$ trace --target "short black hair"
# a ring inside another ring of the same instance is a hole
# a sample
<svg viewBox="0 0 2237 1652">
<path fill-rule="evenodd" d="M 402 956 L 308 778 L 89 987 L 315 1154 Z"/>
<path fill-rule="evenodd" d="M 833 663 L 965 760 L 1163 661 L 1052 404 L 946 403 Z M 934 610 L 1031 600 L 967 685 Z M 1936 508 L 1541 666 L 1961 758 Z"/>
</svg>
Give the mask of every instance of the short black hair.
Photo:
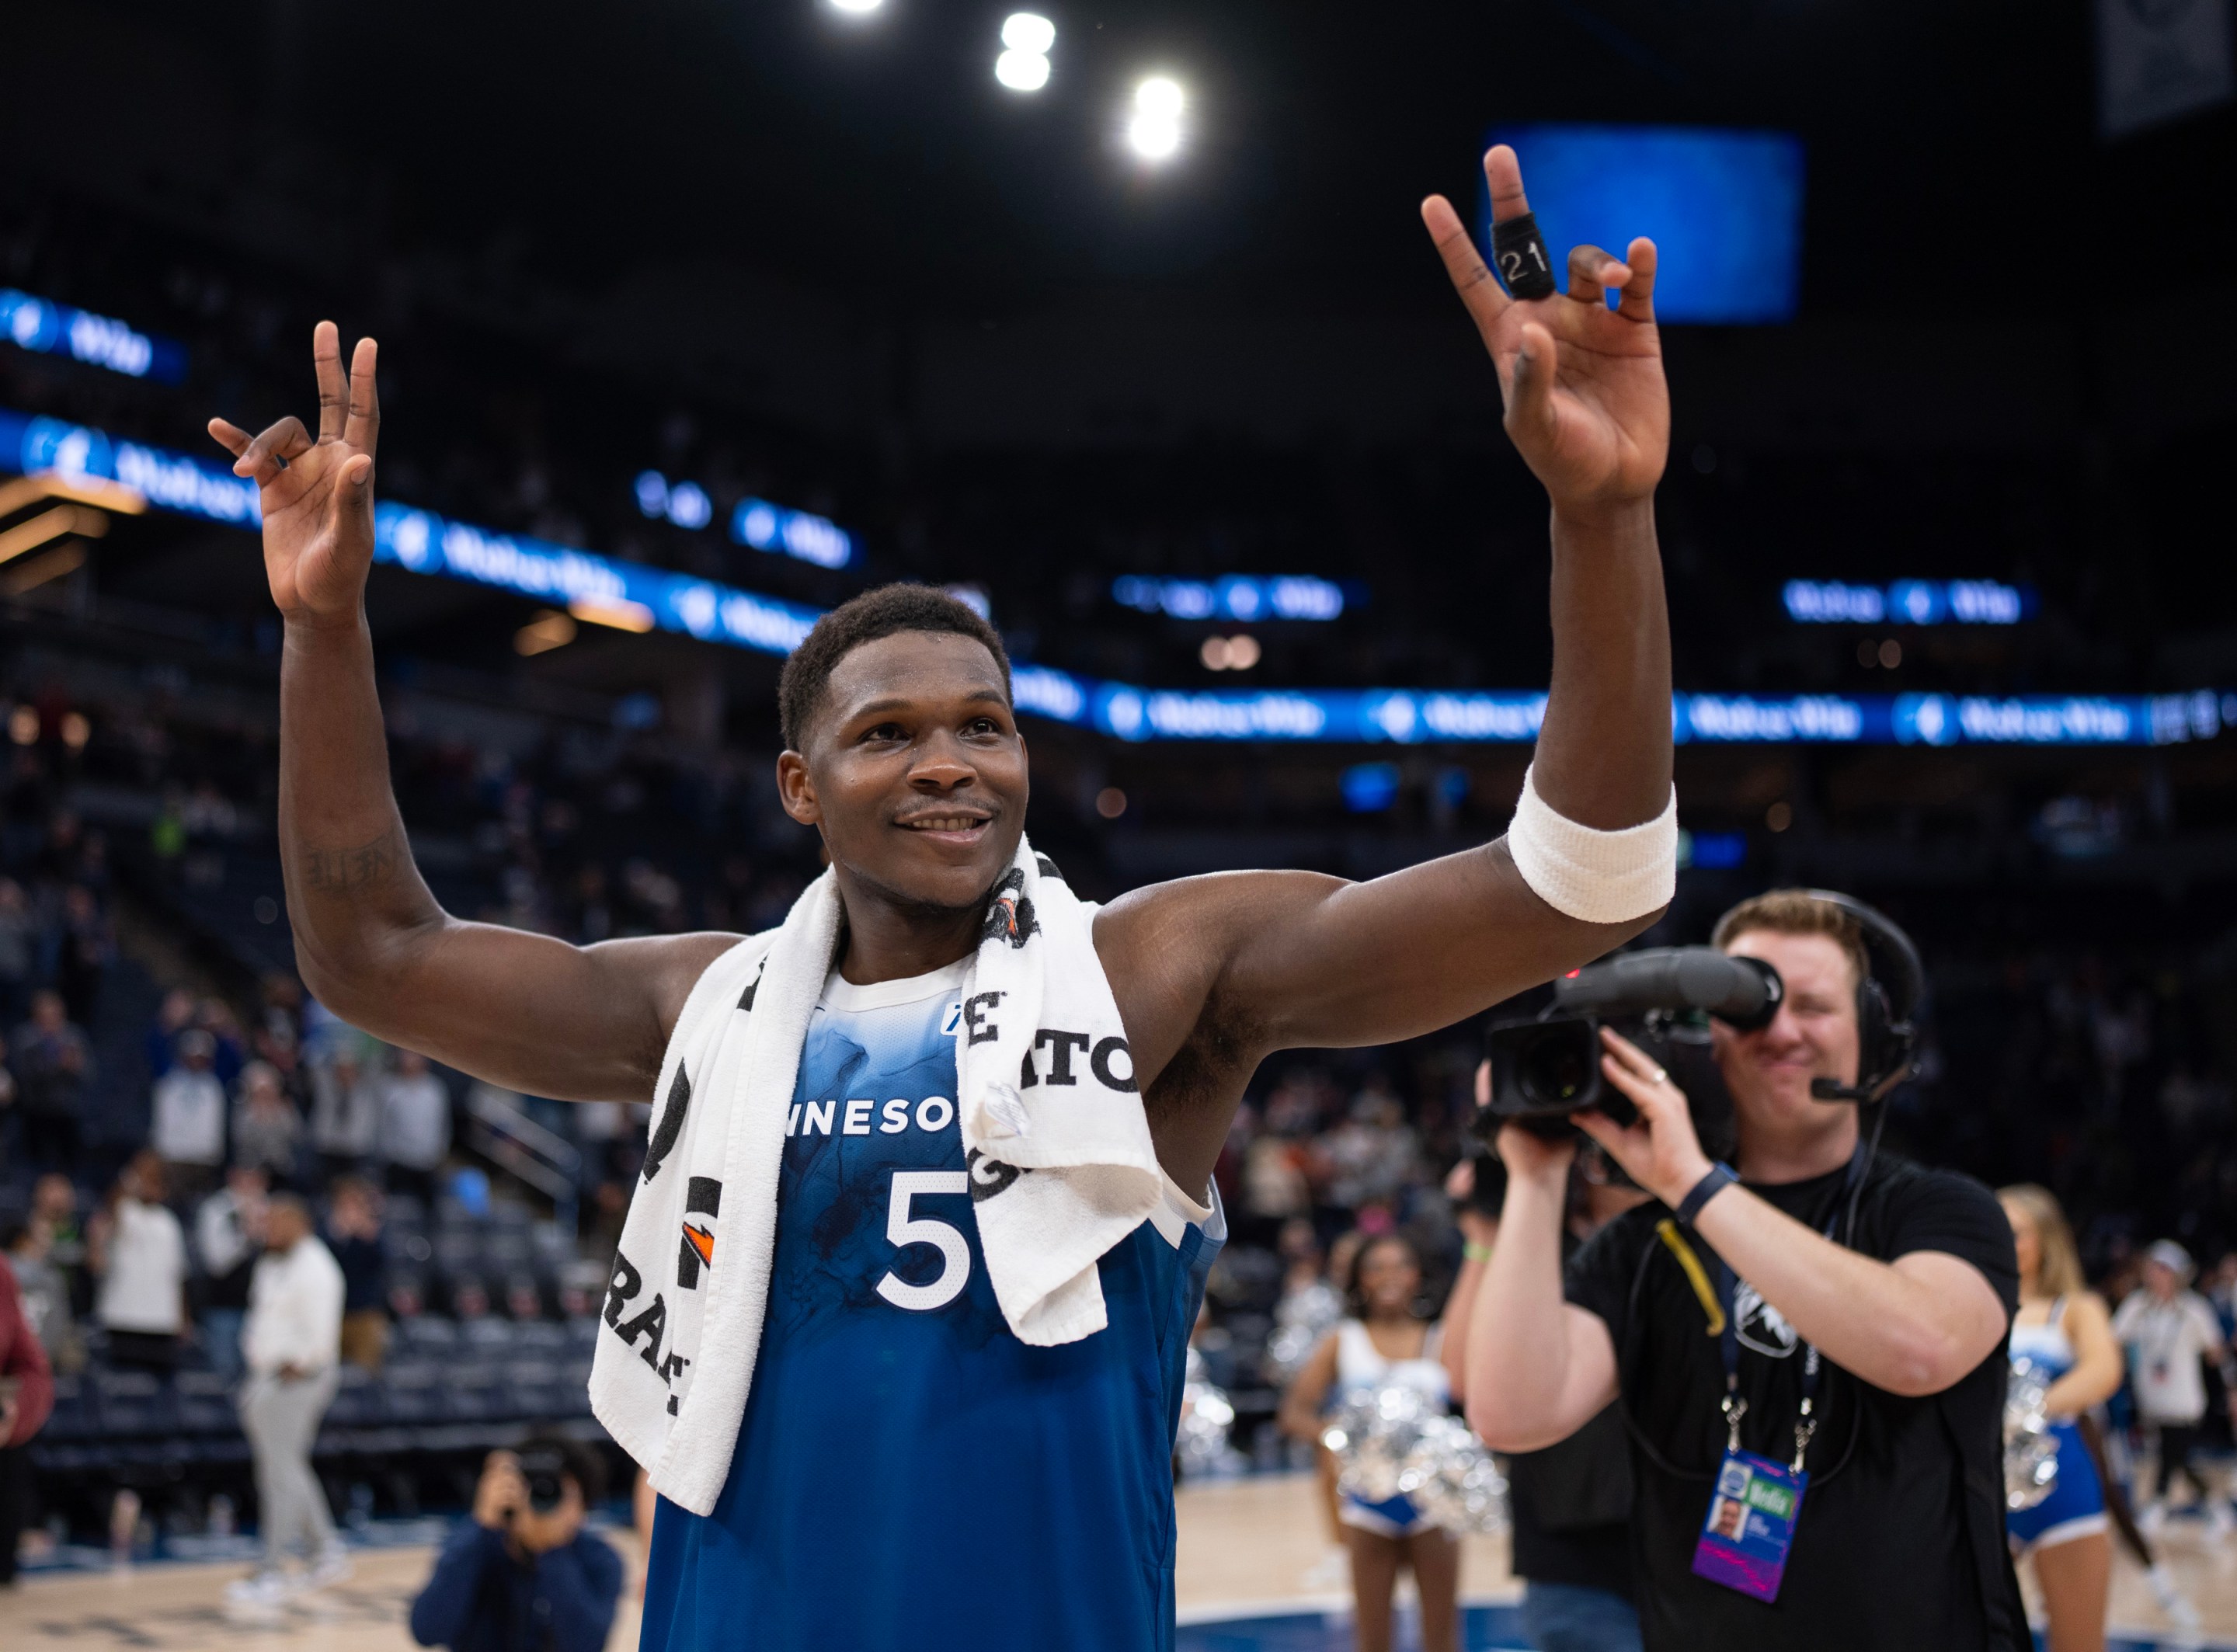
<svg viewBox="0 0 2237 1652">
<path fill-rule="evenodd" d="M 782 735 L 788 750 L 799 750 L 835 668 L 848 653 L 865 644 L 907 631 L 948 632 L 969 638 L 986 647 L 1000 669 L 1006 695 L 1011 691 L 1010 664 L 1000 635 L 987 620 L 961 601 L 932 586 L 896 583 L 873 589 L 839 605 L 819 620 L 782 666 L 778 691 Z"/>
</svg>

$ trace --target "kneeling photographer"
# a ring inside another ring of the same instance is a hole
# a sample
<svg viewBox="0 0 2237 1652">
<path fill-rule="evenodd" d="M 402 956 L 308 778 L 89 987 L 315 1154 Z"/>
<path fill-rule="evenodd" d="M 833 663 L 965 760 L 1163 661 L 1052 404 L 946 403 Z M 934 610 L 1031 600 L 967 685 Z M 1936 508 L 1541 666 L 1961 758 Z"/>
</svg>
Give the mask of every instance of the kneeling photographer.
<svg viewBox="0 0 2237 1652">
<path fill-rule="evenodd" d="M 591 1450 L 562 1437 L 531 1437 L 516 1451 L 491 1452 L 476 1490 L 472 1519 L 452 1533 L 439 1556 L 434 1573 L 412 1606 L 409 1628 L 416 1642 L 464 1652 L 602 1652 L 612 1625 L 622 1583 L 622 1559 L 610 1543 L 583 1530 L 586 1509 L 604 1494 L 603 1464 Z"/>
<path fill-rule="evenodd" d="M 1924 1646 L 2019 1652 L 2031 1645 L 2004 1536 L 2002 1421 L 2016 1272 L 2011 1231 L 1990 1191 L 1963 1175 L 1919 1167 L 1865 1143 L 1860 1116 L 1908 1072 L 1922 973 L 1910 942 L 1883 915 L 1844 896 L 1789 889 L 1742 902 L 1717 924 L 1714 951 L 1633 955 L 1561 983 L 1559 1007 L 1635 1017 L 1649 1049 L 1579 1017 L 1494 1034 L 1495 1145 L 1510 1173 L 1503 1217 L 1468 1331 L 1468 1420 L 1495 1449 L 1528 1451 L 1563 1439 L 1618 1399 L 1633 1441 L 1634 1573 L 1646 1648 L 1865 1649 Z M 1567 1169 L 1577 1147 L 1567 1116 L 1657 1199 L 1609 1223 L 1562 1269 L 1560 1239 Z M 1690 1004 L 1712 1012 L 1710 1035 L 1643 1011 Z M 1728 1137 L 1735 1171 L 1704 1150 L 1704 1134 Z"/>
</svg>

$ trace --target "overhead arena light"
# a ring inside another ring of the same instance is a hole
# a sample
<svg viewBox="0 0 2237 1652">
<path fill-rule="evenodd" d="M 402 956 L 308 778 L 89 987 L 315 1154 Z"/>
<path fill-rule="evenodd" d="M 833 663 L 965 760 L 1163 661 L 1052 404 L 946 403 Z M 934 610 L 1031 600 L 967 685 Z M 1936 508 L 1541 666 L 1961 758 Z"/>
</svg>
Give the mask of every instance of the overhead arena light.
<svg viewBox="0 0 2237 1652">
<path fill-rule="evenodd" d="M 1140 157 L 1151 162 L 1163 162 L 1178 152 L 1182 140 L 1181 116 L 1185 100 L 1182 86 L 1169 77 L 1160 76 L 1145 78 L 1136 87 L 1133 116 L 1128 129 L 1128 143 Z"/>
<path fill-rule="evenodd" d="M 1055 40 L 1056 30 L 1050 19 L 1036 14 L 1022 12 L 1008 16 L 1002 27 L 1000 37 L 1005 50 L 997 58 L 994 73 L 999 83 L 1013 90 L 1030 93 L 1041 89 L 1050 79 L 1051 67 L 1048 54 Z"/>
<path fill-rule="evenodd" d="M 882 9 L 884 0 L 829 0 L 830 5 L 835 10 L 846 14 L 861 16 L 875 12 Z"/>
</svg>

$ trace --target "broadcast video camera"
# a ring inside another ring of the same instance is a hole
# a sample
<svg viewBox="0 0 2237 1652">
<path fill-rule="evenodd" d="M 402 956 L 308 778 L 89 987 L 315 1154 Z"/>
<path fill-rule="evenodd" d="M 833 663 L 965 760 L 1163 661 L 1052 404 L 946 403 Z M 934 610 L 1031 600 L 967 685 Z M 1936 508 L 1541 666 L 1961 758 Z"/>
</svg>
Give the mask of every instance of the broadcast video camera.
<svg viewBox="0 0 2237 1652">
<path fill-rule="evenodd" d="M 1611 1025 L 1661 1064 L 1687 1097 L 1697 1135 L 1712 1157 L 1723 1158 L 1733 1146 L 1733 1105 L 1712 1054 L 1708 1021 L 1712 1017 L 1740 1032 L 1769 1025 L 1785 998 L 1785 983 L 1769 963 L 1705 947 L 1641 950 L 1582 968 L 1555 982 L 1554 1004 L 1538 1019 L 1500 1022 L 1488 1034 L 1493 1096 L 1475 1123 L 1486 1140 L 1509 1120 L 1550 1136 L 1564 1132 L 1570 1114 L 1594 1107 L 1625 1127 L 1638 1117 L 1629 1099 L 1603 1079 L 1600 1028 Z M 1819 1101 L 1868 1104 L 1882 1101 L 1912 1070 L 1926 976 L 1911 938 L 1883 913 L 1846 894 L 1811 889 L 1810 898 L 1838 909 L 1855 924 L 1867 961 L 1855 988 L 1860 1069 L 1853 1084 L 1817 1076 L 1810 1088 Z"/>
<path fill-rule="evenodd" d="M 1602 1074 L 1600 1028 L 1611 1025 L 1662 1066 L 1688 1098 L 1697 1137 L 1713 1158 L 1730 1153 L 1733 1139 L 1733 1106 L 1712 1054 L 1708 1019 L 1713 1016 L 1740 1031 L 1768 1025 L 1784 998 L 1784 982 L 1770 964 L 1704 946 L 1638 951 L 1578 970 L 1554 982 L 1554 1001 L 1541 1017 L 1499 1023 L 1488 1036 L 1493 1076 L 1491 1099 L 1476 1124 L 1487 1137 L 1509 1121 L 1548 1136 L 1566 1133 L 1573 1113 L 1596 1108 L 1621 1126 L 1636 1121 L 1635 1107 Z"/>
</svg>

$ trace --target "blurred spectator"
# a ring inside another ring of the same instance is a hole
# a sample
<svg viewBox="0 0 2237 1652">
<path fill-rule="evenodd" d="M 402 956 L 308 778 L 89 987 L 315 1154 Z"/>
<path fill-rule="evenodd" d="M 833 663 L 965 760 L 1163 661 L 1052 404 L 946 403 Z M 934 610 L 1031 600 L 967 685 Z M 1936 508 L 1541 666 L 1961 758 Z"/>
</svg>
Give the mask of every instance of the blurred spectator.
<svg viewBox="0 0 2237 1652">
<path fill-rule="evenodd" d="M 74 883 L 64 891 L 56 975 L 56 982 L 71 1019 L 82 1024 L 92 1021 L 101 988 L 114 947 L 109 925 L 91 889 L 82 883 Z"/>
<path fill-rule="evenodd" d="M 21 1292 L 25 1318 L 43 1347 L 53 1370 L 73 1373 L 82 1369 L 85 1363 L 67 1278 L 50 1259 L 49 1246 L 39 1225 L 29 1220 L 13 1224 L 0 1238 Z"/>
<path fill-rule="evenodd" d="M 269 1062 L 260 1061 L 243 1067 L 234 1113 L 234 1162 L 262 1169 L 276 1185 L 290 1185 L 296 1173 L 302 1130 L 301 1117 L 283 1090 L 280 1074 Z"/>
<path fill-rule="evenodd" d="M 111 1193 L 108 1206 L 96 1216 L 89 1231 L 91 1266 L 101 1281 L 96 1315 L 108 1334 L 109 1356 L 112 1363 L 166 1368 L 175 1365 L 188 1324 L 185 1297 L 188 1266 L 184 1238 L 177 1219 L 165 1204 L 166 1185 L 162 1163 L 152 1151 L 143 1149 L 127 1164 Z"/>
<path fill-rule="evenodd" d="M 242 1347 L 250 1378 L 241 1395 L 241 1412 L 254 1467 L 263 1550 L 258 1571 L 230 1586 L 228 1599 L 248 1603 L 273 1603 L 302 1589 L 320 1587 L 347 1576 L 350 1564 L 334 1531 L 325 1494 L 310 1463 L 320 1423 L 336 1390 L 344 1285 L 340 1267 L 313 1232 L 308 1208 L 293 1194 L 279 1194 L 268 1201 L 266 1252 L 255 1265 Z M 286 1562 L 300 1544 L 307 1569 L 291 1576 Z"/>
<path fill-rule="evenodd" d="M 515 1452 L 492 1452 L 475 1493 L 472 1521 L 455 1530 L 438 1557 L 434 1572 L 410 1609 L 412 1637 L 421 1646 L 449 1648 L 453 1652 L 602 1652 L 612 1625 L 623 1580 L 620 1556 L 602 1539 L 584 1530 L 584 1512 L 604 1494 L 604 1468 L 594 1453 L 571 1441 L 555 1437 L 530 1438 Z"/>
<path fill-rule="evenodd" d="M 49 989 L 33 994 L 30 1020 L 17 1028 L 9 1042 L 21 1101 L 24 1156 L 30 1164 L 40 1169 L 68 1169 L 76 1163 L 82 1139 L 81 1120 L 93 1063 L 83 1031 L 69 1021 L 63 997 Z"/>
<path fill-rule="evenodd" d="M 174 988 L 163 996 L 146 1038 L 146 1058 L 150 1079 L 160 1080 L 171 1067 L 177 1056 L 176 1040 L 195 1023 L 196 1004 L 193 995 L 184 988 Z"/>
<path fill-rule="evenodd" d="M 2234 1332 L 2237 1332 L 2237 1251 L 2223 1255 L 2201 1282 L 2202 1293 L 2213 1308 L 2222 1328 L 2225 1341 L 2228 1341 Z"/>
<path fill-rule="evenodd" d="M 390 1188 L 410 1191 L 423 1200 L 432 1199 L 435 1174 L 448 1155 L 451 1135 L 451 1106 L 448 1088 L 420 1053 L 400 1048 L 395 1052 L 394 1067 L 383 1084 L 379 1153 L 387 1164 Z"/>
<path fill-rule="evenodd" d="M 226 1099 L 222 1086 L 212 1070 L 215 1041 L 205 1031 L 189 1027 L 177 1035 L 175 1064 L 154 1084 L 151 1099 L 151 1146 L 165 1162 L 173 1187 L 181 1198 L 194 1198 L 209 1191 L 225 1161 Z"/>
<path fill-rule="evenodd" d="M 2194 1268 L 2189 1254 L 2179 1243 L 2162 1239 L 2149 1247 L 2143 1262 L 2144 1284 L 2122 1302 L 2112 1320 L 2113 1335 L 2130 1349 L 2132 1378 L 2138 1414 L 2158 1435 L 2156 1490 L 2139 1514 L 2138 1525 L 2149 1535 L 2163 1523 L 2171 1481 L 2178 1472 L 2191 1482 L 2218 1537 L 2237 1529 L 2227 1500 L 2214 1490 L 2194 1462 L 2207 1401 L 2202 1362 L 2211 1359 L 2221 1365 L 2232 1415 L 2237 1415 L 2237 1377 L 2217 1318 L 2206 1300 L 2187 1287 Z"/>
<path fill-rule="evenodd" d="M 1419 1140 L 1405 1119 L 1403 1105 L 1379 1074 L 1353 1100 L 1347 1120 L 1323 1140 L 1323 1150 L 1331 1168 L 1329 1200 L 1342 1210 L 1355 1212 L 1372 1203 L 1391 1207 L 1402 1192 L 1419 1175 Z"/>
<path fill-rule="evenodd" d="M 386 1259 L 381 1242 L 382 1223 L 376 1193 L 367 1182 L 356 1177 L 342 1177 L 333 1183 L 327 1244 L 342 1272 L 346 1291 L 340 1335 L 341 1360 L 373 1371 L 379 1369 L 385 1354 L 388 1326 Z"/>
<path fill-rule="evenodd" d="M 1245 1151 L 1242 1176 L 1244 1211 L 1264 1231 L 1270 1231 L 1290 1219 L 1305 1214 L 1310 1208 L 1310 1187 L 1304 1170 L 1305 1154 L 1298 1144 L 1270 1129 L 1253 1139 Z"/>
<path fill-rule="evenodd" d="M 234 1087 L 248 1058 L 240 1024 L 232 1007 L 223 999 L 213 996 L 203 999 L 195 1010 L 195 1023 L 215 1040 L 214 1071 L 229 1092 Z"/>
<path fill-rule="evenodd" d="M 11 878 L 0 877 L 0 1024 L 11 1025 L 26 1011 L 30 988 L 37 970 L 39 944 L 38 924 L 22 887 Z"/>
<path fill-rule="evenodd" d="M 90 1310 L 92 1296 L 85 1233 L 78 1215 L 77 1188 L 66 1174 L 49 1173 L 40 1177 L 34 1187 L 30 1225 L 40 1240 L 47 1261 L 63 1278 L 73 1316 L 82 1316 Z"/>
<path fill-rule="evenodd" d="M 1341 1292 L 1326 1272 L 1323 1255 L 1310 1221 L 1295 1217 L 1283 1225 L 1277 1246 L 1284 1265 L 1281 1294 L 1275 1312 L 1277 1325 L 1308 1327 L 1307 1349 L 1317 1343 L 1321 1335 L 1343 1318 L 1344 1305 Z"/>
<path fill-rule="evenodd" d="M 11 1167 L 21 1160 L 23 1153 L 17 1085 L 7 1061 L 7 1046 L 0 1041 L 0 1167 Z"/>
<path fill-rule="evenodd" d="M 225 1185 L 201 1202 L 195 1215 L 195 1247 L 205 1277 L 200 1321 L 203 1344 L 215 1370 L 230 1378 L 242 1371 L 241 1339 L 254 1269 L 266 1238 L 267 1179 L 262 1168 L 236 1165 L 227 1172 Z"/>
<path fill-rule="evenodd" d="M 312 1107 L 309 1133 L 324 1175 L 328 1178 L 356 1173 L 363 1169 L 378 1146 L 383 1099 L 378 1074 L 366 1071 L 353 1036 L 346 1035 L 330 1060 L 313 1064 L 310 1073 Z"/>
<path fill-rule="evenodd" d="M 0 1587 L 14 1583 L 19 1541 L 29 1517 L 32 1476 L 27 1445 L 45 1423 L 52 1407 L 54 1390 L 50 1369 L 43 1347 L 27 1319 L 16 1279 L 7 1262 L 0 1259 Z"/>
</svg>

